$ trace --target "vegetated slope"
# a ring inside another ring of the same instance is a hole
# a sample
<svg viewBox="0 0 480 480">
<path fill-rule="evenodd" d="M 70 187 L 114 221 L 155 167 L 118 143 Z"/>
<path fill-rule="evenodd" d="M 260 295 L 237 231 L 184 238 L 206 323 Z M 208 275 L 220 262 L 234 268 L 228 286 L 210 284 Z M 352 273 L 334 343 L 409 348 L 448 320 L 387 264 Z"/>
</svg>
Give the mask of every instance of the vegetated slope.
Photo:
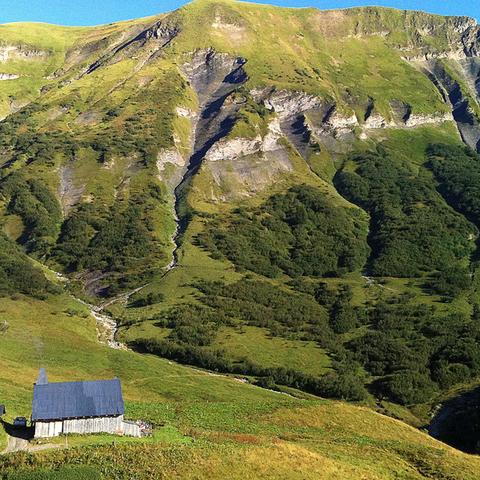
<svg viewBox="0 0 480 480">
<path fill-rule="evenodd" d="M 128 351 L 112 349 L 98 342 L 95 322 L 86 306 L 64 294 L 60 291 L 44 292 L 37 288 L 35 297 L 17 292 L 9 296 L 4 295 L 0 300 L 1 325 L 0 330 L 2 377 L 0 388 L 1 403 L 7 405 L 7 415 L 2 419 L 9 425 L 17 415 L 26 417 L 30 416 L 34 382 L 37 377 L 40 366 L 46 366 L 50 382 L 61 381 L 121 378 L 125 402 L 163 402 L 234 401 L 240 397 L 246 402 L 275 401 L 279 395 L 224 377 L 214 376 L 174 364 L 165 360 Z M 2 426 L 0 450 L 4 451 L 6 438 Z M 132 412 L 129 417 L 135 421 L 137 413 Z M 24 280 L 25 286 L 29 286 L 28 280 Z"/>
<path fill-rule="evenodd" d="M 380 149 L 381 153 L 368 153 L 353 159 L 354 165 L 348 162 L 338 172 L 336 178 L 336 186 L 343 195 L 369 212 L 371 217 L 370 238 L 373 253 L 372 269 L 375 276 L 415 277 L 425 272 L 450 268 L 463 258 L 469 258 L 474 248 L 471 239 L 479 234 L 477 229 L 460 215 L 451 210 L 437 191 L 427 171 L 423 168 L 417 173 L 407 166 L 403 166 L 387 155 Z"/>
<path fill-rule="evenodd" d="M 0 472 L 6 478 L 34 478 L 33 472 L 47 476 L 61 466 L 57 479 L 69 467 L 77 468 L 80 463 L 103 475 L 107 479 L 140 477 L 149 479 L 164 478 L 192 478 L 197 477 L 241 479 L 249 476 L 253 478 L 350 479 L 395 479 L 400 475 L 408 479 L 440 478 L 444 477 L 461 480 L 477 478 L 478 458 L 457 451 L 400 422 L 377 414 L 369 410 L 338 403 L 307 401 L 300 405 L 292 404 L 292 400 L 279 400 L 271 403 L 262 402 L 229 404 L 214 402 L 189 405 L 152 404 L 136 411 L 154 422 L 166 422 L 167 426 L 160 428 L 153 439 L 124 441 L 120 438 L 114 446 L 111 437 L 97 437 L 98 444 L 83 448 L 77 447 L 50 453 L 22 453 L 3 457 Z M 75 444 L 76 437 L 69 437 L 69 443 Z"/>
<path fill-rule="evenodd" d="M 476 324 L 478 315 L 477 264 L 470 261 L 478 232 L 471 199 L 460 198 L 466 174 L 449 176 L 435 152 L 448 148 L 475 163 L 478 138 L 478 28 L 472 18 L 439 16 L 374 7 L 322 12 L 315 9 L 287 9 L 236 2 L 200 0 L 163 16 L 87 29 L 53 28 L 50 40 L 43 39 L 44 26 L 36 24 L 22 41 L 15 26 L 4 26 L 1 89 L 10 100 L 2 106 L 5 117 L 0 124 L 0 217 L 5 234 L 35 259 L 70 276 L 69 290 L 106 308 L 119 320 L 119 337 L 137 349 L 209 369 L 256 377 L 259 385 L 283 389 L 294 388 L 337 398 L 378 400 L 378 409 L 396 409 L 383 399 L 411 406 L 433 400 L 439 391 L 476 378 L 480 368 Z M 389 276 L 386 282 L 363 278 L 361 274 Z"/>
</svg>

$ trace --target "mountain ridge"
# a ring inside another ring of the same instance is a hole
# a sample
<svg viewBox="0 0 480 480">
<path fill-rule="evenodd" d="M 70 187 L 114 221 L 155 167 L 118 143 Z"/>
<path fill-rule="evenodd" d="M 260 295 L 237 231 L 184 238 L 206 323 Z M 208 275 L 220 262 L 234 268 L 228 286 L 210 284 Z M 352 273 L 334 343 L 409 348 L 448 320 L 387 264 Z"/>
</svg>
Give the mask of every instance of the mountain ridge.
<svg viewBox="0 0 480 480">
<path fill-rule="evenodd" d="M 459 388 L 474 386 L 480 372 L 478 255 L 480 134 L 480 61 L 478 55 L 480 28 L 470 17 L 448 17 L 376 7 L 343 10 L 290 9 L 228 1 L 198 0 L 177 10 L 145 19 L 75 29 L 35 25 L 19 44 L 19 25 L 0 25 L 0 93 L 0 226 L 6 236 L 0 250 L 0 278 L 6 278 L 0 303 L 39 302 L 67 322 L 70 314 L 86 328 L 78 313 L 61 312 L 57 304 L 71 294 L 116 320 L 116 340 L 141 353 L 118 352 L 119 363 L 133 361 L 136 373 L 167 359 L 230 375 L 262 387 L 300 396 L 314 396 L 348 399 L 423 427 L 428 423 L 428 411 Z M 19 315 L 3 335 L 8 341 L 29 323 Z M 10 273 L 17 264 L 41 286 L 33 288 Z M 160 399 L 165 388 L 155 380 L 147 394 Z M 96 362 L 85 371 L 97 372 L 102 353 L 90 344 Z M 53 277 L 48 267 L 65 275 L 66 286 Z M 30 351 L 29 362 L 44 361 L 43 354 Z M 131 380 L 131 399 L 138 400 L 138 386 Z M 54 360 L 59 377 L 70 374 Z M 111 370 L 126 372 L 109 357 Z M 152 380 L 139 372 L 140 383 Z M 73 333 L 61 327 L 70 342 Z"/>
</svg>

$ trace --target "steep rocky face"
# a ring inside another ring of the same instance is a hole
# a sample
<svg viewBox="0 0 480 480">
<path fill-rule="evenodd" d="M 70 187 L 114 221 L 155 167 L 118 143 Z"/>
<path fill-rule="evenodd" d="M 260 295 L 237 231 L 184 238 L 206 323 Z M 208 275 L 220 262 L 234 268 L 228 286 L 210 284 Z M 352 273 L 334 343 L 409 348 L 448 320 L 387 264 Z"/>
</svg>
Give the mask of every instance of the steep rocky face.
<svg viewBox="0 0 480 480">
<path fill-rule="evenodd" d="M 366 111 L 364 118 L 360 120 L 354 112 L 346 113 L 339 111 L 339 107 L 334 102 L 300 92 L 278 91 L 270 89 L 255 89 L 251 92 L 257 102 L 262 102 L 279 116 L 281 131 L 302 157 L 307 161 L 310 151 L 309 147 L 319 143 L 332 154 L 338 154 L 345 153 L 353 148 L 353 143 L 356 138 L 355 130 L 359 127 L 359 138 L 365 140 L 369 138 L 372 131 L 388 128 L 411 128 L 431 124 L 439 124 L 449 121 L 454 121 L 454 115 L 449 112 L 437 112 L 433 114 L 413 114 L 411 105 L 402 101 L 394 100 L 390 101 L 390 121 L 379 113 L 374 111 L 375 105 L 373 100 Z"/>
<path fill-rule="evenodd" d="M 306 123 L 305 112 L 310 111 L 327 111 L 331 105 L 317 97 L 311 95 L 307 95 L 302 92 L 274 91 L 267 95 L 262 91 L 252 91 L 257 101 L 264 101 L 266 107 L 274 110 L 280 120 L 280 127 L 283 133 L 297 150 L 302 157 L 306 159 L 308 155 L 308 146 L 311 140 L 311 131 Z"/>
<path fill-rule="evenodd" d="M 232 57 L 226 54 L 218 53 L 212 49 L 194 54 L 192 61 L 185 64 L 182 69 L 197 95 L 200 112 L 194 126 L 193 145 L 193 151 L 189 163 L 189 170 L 195 169 L 210 147 L 216 142 L 227 135 L 230 131 L 234 124 L 236 115 L 245 102 L 241 99 L 227 101 L 234 90 L 246 82 L 248 78 L 243 68 L 246 60 L 240 57 Z"/>
<path fill-rule="evenodd" d="M 20 78 L 20 75 L 18 74 L 12 74 L 4 73 L 0 73 L 0 80 L 11 80 L 15 79 Z"/>
<path fill-rule="evenodd" d="M 475 114 L 474 107 L 475 103 L 478 102 L 479 94 L 478 86 L 480 71 L 480 59 L 476 58 L 468 58 L 455 63 L 454 67 L 458 74 L 457 80 L 453 76 L 453 70 L 450 74 L 443 63 L 438 60 L 429 60 L 421 62 L 416 61 L 416 66 L 431 80 L 438 89 L 445 101 L 451 109 L 453 117 L 464 142 L 475 150 L 480 151 L 480 122 Z M 468 99 L 467 95 L 473 96 Z"/>
<path fill-rule="evenodd" d="M 253 138 L 237 138 L 219 141 L 208 150 L 205 157 L 205 167 L 210 173 L 219 193 L 212 190 L 212 197 L 224 201 L 237 196 L 251 196 L 261 191 L 265 188 L 280 180 L 281 176 L 293 170 L 293 165 L 285 145 L 280 140 L 285 138 L 279 118 L 271 118 L 268 127 L 268 133 L 263 136 L 259 135 Z"/>
<path fill-rule="evenodd" d="M 202 160 L 209 148 L 219 140 L 227 135 L 233 126 L 236 114 L 243 105 L 243 101 L 226 101 L 232 92 L 239 86 L 246 82 L 248 78 L 243 69 L 246 59 L 217 53 L 213 48 L 194 54 L 189 62 L 185 63 L 181 69 L 197 96 L 198 102 L 198 112 L 181 106 L 176 108 L 177 115 L 188 119 L 191 124 L 190 141 L 191 151 L 190 155 L 181 154 L 177 149 L 163 151 L 159 153 L 157 164 L 160 176 L 172 193 L 181 183 L 186 182 L 199 167 Z"/>
<path fill-rule="evenodd" d="M 243 58 L 215 52 L 214 48 L 194 53 L 190 61 L 184 64 L 180 69 L 197 95 L 199 112 L 179 106 L 176 110 L 177 115 L 189 119 L 191 124 L 190 139 L 191 152 L 189 156 L 183 155 L 176 149 L 160 152 L 157 162 L 159 177 L 167 186 L 168 191 L 173 194 L 174 214 L 178 226 L 174 237 L 186 228 L 186 221 L 181 212 L 182 206 L 185 202 L 188 185 L 192 177 L 199 169 L 205 156 L 209 149 L 229 133 L 235 123 L 236 115 L 243 105 L 245 100 L 233 100 L 229 97 L 235 89 L 249 80 L 242 66 L 247 62 Z M 177 257 L 174 249 L 174 262 Z"/>
<path fill-rule="evenodd" d="M 30 61 L 40 61 L 49 55 L 48 51 L 38 49 L 32 46 L 26 45 L 6 45 L 0 47 L 0 61 L 4 62 L 9 60 L 18 59 Z"/>
<path fill-rule="evenodd" d="M 460 69 L 463 74 L 466 81 L 471 90 L 475 95 L 477 102 L 480 101 L 480 58 L 477 56 L 469 58 L 460 60 L 459 59 L 458 64 Z"/>
<path fill-rule="evenodd" d="M 234 160 L 239 157 L 249 155 L 260 152 L 270 152 L 279 150 L 281 147 L 277 141 L 283 136 L 278 118 L 273 118 L 270 122 L 268 128 L 268 134 L 263 137 L 260 134 L 253 138 L 237 138 L 229 140 L 221 140 L 215 143 L 207 152 L 204 159 L 211 162 L 226 160 Z"/>
<path fill-rule="evenodd" d="M 468 17 L 453 16 L 445 17 L 439 22 L 435 20 L 433 16 L 417 15 L 413 12 L 406 13 L 404 28 L 411 33 L 409 40 L 405 44 L 397 46 L 398 50 L 403 53 L 403 58 L 408 61 L 419 60 L 427 60 L 443 58 L 454 59 L 461 59 L 478 55 L 480 33 L 480 29 L 475 19 Z M 430 40 L 435 37 L 439 38 L 444 36 L 445 32 L 448 32 L 448 43 L 442 47 L 444 48 L 432 47 Z M 391 34 L 390 30 L 384 33 Z"/>
<path fill-rule="evenodd" d="M 160 21 L 153 26 L 144 30 L 137 36 L 121 44 L 115 48 L 111 48 L 106 54 L 89 66 L 86 70 L 80 77 L 91 73 L 101 66 L 105 66 L 114 65 L 126 59 L 138 58 L 135 70 L 138 71 L 148 62 L 153 60 L 159 52 L 169 44 L 180 32 L 177 26 L 166 24 Z"/>
</svg>

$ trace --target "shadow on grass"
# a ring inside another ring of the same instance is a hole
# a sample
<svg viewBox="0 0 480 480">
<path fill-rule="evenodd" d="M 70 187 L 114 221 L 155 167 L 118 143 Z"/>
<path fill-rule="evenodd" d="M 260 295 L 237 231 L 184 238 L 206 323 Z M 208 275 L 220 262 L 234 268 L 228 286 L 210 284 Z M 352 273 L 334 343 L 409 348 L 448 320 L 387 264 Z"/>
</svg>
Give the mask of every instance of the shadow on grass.
<svg viewBox="0 0 480 480">
<path fill-rule="evenodd" d="M 0 421 L 7 434 L 12 437 L 21 439 L 26 440 L 30 440 L 34 438 L 35 429 L 33 426 L 29 427 L 17 427 L 10 423 L 6 422 L 1 418 Z"/>
<path fill-rule="evenodd" d="M 458 449 L 471 454 L 478 454 L 480 450 L 480 444 L 478 432 L 480 427 L 480 387 L 477 387 L 472 390 L 462 393 L 455 397 L 444 402 L 437 411 L 430 424 L 428 433 L 433 437 L 438 439 Z"/>
</svg>

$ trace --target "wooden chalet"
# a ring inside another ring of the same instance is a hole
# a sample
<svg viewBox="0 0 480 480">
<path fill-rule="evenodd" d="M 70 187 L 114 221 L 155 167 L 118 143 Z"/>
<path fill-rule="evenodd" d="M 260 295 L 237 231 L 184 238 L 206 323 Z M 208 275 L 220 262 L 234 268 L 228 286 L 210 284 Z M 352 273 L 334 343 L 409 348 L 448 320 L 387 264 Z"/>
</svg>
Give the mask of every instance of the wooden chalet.
<svg viewBox="0 0 480 480">
<path fill-rule="evenodd" d="M 66 382 L 48 383 L 46 371 L 42 366 L 37 381 L 34 385 L 32 412 L 32 420 L 35 426 L 35 437 L 54 437 L 62 434 L 75 433 L 84 434 L 104 432 L 139 437 L 141 436 L 140 426 L 135 423 L 124 421 L 125 410 L 120 381 L 117 377 L 112 380 Z"/>
</svg>

